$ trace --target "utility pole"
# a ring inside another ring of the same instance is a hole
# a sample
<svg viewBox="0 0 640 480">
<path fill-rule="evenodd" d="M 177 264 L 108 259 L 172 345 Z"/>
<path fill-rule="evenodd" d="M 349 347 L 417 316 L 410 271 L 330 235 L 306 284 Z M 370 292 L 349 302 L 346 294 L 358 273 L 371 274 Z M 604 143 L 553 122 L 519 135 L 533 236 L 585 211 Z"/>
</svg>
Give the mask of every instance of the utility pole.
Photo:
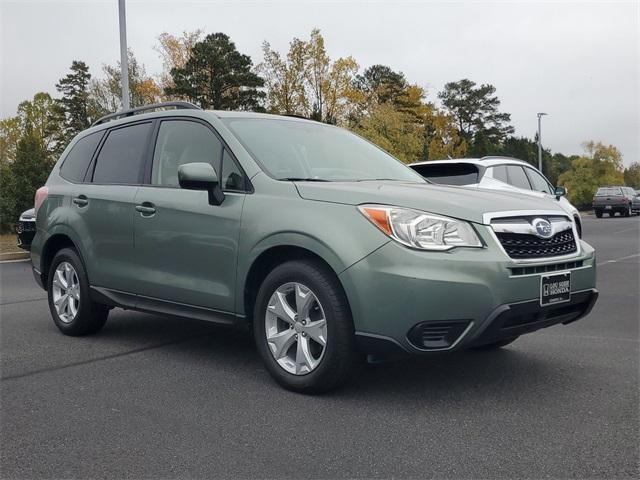
<svg viewBox="0 0 640 480">
<path fill-rule="evenodd" d="M 538 168 L 541 173 L 542 171 L 542 150 L 541 129 L 541 117 L 547 115 L 547 113 L 537 113 L 538 123 Z"/>
<path fill-rule="evenodd" d="M 121 66 L 121 98 L 122 108 L 127 111 L 130 107 L 130 103 L 128 69 L 127 39 L 126 36 L 126 21 L 125 0 L 118 0 L 119 6 L 119 22 L 120 44 Z"/>
</svg>

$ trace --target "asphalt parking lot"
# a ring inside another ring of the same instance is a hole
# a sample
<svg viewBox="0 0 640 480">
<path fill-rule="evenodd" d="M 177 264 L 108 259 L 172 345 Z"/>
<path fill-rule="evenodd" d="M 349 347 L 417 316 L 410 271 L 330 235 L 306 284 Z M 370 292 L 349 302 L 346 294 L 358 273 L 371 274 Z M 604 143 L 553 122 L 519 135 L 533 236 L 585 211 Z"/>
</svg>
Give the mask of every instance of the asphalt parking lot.
<svg viewBox="0 0 640 480">
<path fill-rule="evenodd" d="M 170 319 L 114 309 L 104 330 L 94 337 L 72 338 L 59 334 L 50 318 L 44 292 L 35 286 L 28 261 L 1 264 L 1 434 L 0 461 L 2 478 L 392 478 L 637 478 L 639 474 L 639 309 L 640 217 L 604 219 L 586 216 L 584 237 L 597 248 L 599 301 L 589 317 L 568 326 L 557 326 L 524 337 L 501 351 L 459 353 L 365 367 L 352 385 L 329 395 L 310 397 L 284 391 L 273 383 L 262 366 L 249 338 L 241 332 L 202 322 Z"/>
</svg>

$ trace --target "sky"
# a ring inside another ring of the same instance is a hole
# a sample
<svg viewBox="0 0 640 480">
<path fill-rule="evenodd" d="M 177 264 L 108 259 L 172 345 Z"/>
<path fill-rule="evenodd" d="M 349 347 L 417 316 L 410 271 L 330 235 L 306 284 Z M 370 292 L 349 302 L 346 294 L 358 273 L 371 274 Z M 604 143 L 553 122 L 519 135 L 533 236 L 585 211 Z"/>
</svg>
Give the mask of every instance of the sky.
<svg viewBox="0 0 640 480">
<path fill-rule="evenodd" d="M 261 45 L 266 39 L 278 51 L 285 52 L 292 37 L 306 38 L 314 27 L 321 29 L 330 58 L 352 55 L 363 69 L 373 64 L 384 64 L 403 72 L 409 81 L 425 87 L 428 100 L 437 102 L 437 94 L 447 82 L 468 78 L 478 83 L 494 84 L 504 112 L 510 113 L 517 134 L 533 138 L 537 128 L 537 111 L 550 114 L 543 118 L 542 135 L 544 147 L 569 155 L 582 153 L 582 142 L 592 140 L 615 145 L 622 151 L 625 165 L 640 159 L 640 2 L 512 1 L 394 1 L 179 1 L 127 0 L 127 43 L 149 74 L 159 74 L 163 66 L 154 47 L 161 32 L 176 34 L 201 28 L 207 33 L 223 32 L 229 35 L 241 52 L 250 55 L 256 64 L 262 59 Z M 16 1 L 0 0 L 0 118 L 13 116 L 19 102 L 42 90 L 55 94 L 55 83 L 67 73 L 72 60 L 84 60 L 94 75 L 99 75 L 102 64 L 115 64 L 119 59 L 117 0 Z"/>
</svg>

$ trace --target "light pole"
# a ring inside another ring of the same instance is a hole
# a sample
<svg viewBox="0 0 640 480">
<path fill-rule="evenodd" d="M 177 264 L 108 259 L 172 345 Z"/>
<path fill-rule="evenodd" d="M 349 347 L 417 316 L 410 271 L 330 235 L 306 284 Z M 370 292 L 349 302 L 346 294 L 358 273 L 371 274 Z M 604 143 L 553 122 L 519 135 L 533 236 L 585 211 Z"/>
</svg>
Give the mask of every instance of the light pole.
<svg viewBox="0 0 640 480">
<path fill-rule="evenodd" d="M 541 130 L 541 117 L 547 115 L 547 113 L 539 112 L 541 113 L 537 113 L 538 123 L 538 163 L 539 171 L 542 172 L 542 151 Z"/>
<path fill-rule="evenodd" d="M 126 33 L 126 23 L 125 0 L 118 0 L 119 6 L 119 22 L 120 44 L 121 66 L 121 98 L 122 108 L 127 111 L 130 107 L 129 100 L 129 89 L 128 66 L 127 44 Z"/>
</svg>

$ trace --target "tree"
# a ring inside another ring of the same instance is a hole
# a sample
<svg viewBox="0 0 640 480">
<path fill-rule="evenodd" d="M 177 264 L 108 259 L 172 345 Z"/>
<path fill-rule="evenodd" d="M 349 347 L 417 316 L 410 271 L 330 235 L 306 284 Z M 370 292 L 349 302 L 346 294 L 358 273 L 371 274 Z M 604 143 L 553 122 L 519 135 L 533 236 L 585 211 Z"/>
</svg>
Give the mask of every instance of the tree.
<svg viewBox="0 0 640 480">
<path fill-rule="evenodd" d="M 33 99 L 21 102 L 18 106 L 18 118 L 20 119 L 21 131 L 23 134 L 27 130 L 31 131 L 33 135 L 41 141 L 43 148 L 47 151 L 50 158 L 56 157 L 63 150 L 66 145 L 64 142 L 64 113 L 59 103 L 55 100 L 47 93 L 43 92 L 39 92 L 34 95 Z"/>
<path fill-rule="evenodd" d="M 293 38 L 286 58 L 273 50 L 268 42 L 263 43 L 264 60 L 257 68 L 264 75 L 269 110 L 275 113 L 299 114 L 315 120 L 333 124 L 346 124 L 355 107 L 354 96 L 358 93 L 353 83 L 358 69 L 358 63 L 351 57 L 339 58 L 333 62 L 327 54 L 323 37 L 318 29 L 313 29 L 308 41 Z"/>
<path fill-rule="evenodd" d="M 467 148 L 466 142 L 459 134 L 452 117 L 450 115 L 440 111 L 434 110 L 425 123 L 425 146 L 422 160 L 434 160 L 450 158 L 460 158 L 465 156 Z"/>
<path fill-rule="evenodd" d="M 102 65 L 104 78 L 91 83 L 88 108 L 90 117 L 94 118 L 122 109 L 121 71 L 120 62 L 115 65 Z M 143 64 L 139 64 L 132 51 L 128 50 L 128 70 L 130 97 L 130 107 L 137 107 L 162 101 L 162 91 L 154 79 L 147 74 Z"/>
<path fill-rule="evenodd" d="M 579 208 L 589 206 L 598 187 L 604 185 L 621 185 L 623 182 L 622 155 L 616 147 L 611 145 L 606 146 L 601 143 L 591 141 L 582 144 L 586 154 L 573 160 L 569 169 L 559 176 L 558 183 L 567 187 L 569 200 Z"/>
<path fill-rule="evenodd" d="M 444 107 L 455 119 L 461 135 L 469 145 L 470 153 L 476 156 L 482 156 L 490 153 L 498 147 L 508 134 L 513 133 L 514 129 L 509 124 L 510 114 L 499 112 L 500 101 L 495 94 L 496 88 L 486 83 L 476 87 L 476 83 L 468 79 L 464 79 L 457 82 L 447 83 L 444 88 L 438 95 Z"/>
<path fill-rule="evenodd" d="M 403 103 L 401 99 L 405 94 L 408 85 L 405 76 L 400 72 L 395 72 L 390 67 L 383 65 L 377 64 L 369 67 L 364 71 L 362 75 L 357 75 L 355 79 L 355 88 L 362 92 L 367 106 L 386 103 L 390 103 L 399 108 Z"/>
<path fill-rule="evenodd" d="M 252 62 L 250 57 L 238 52 L 235 45 L 228 36 L 222 33 L 214 33 L 206 36 L 204 40 L 194 44 L 191 56 L 183 68 L 175 68 L 170 71 L 175 86 L 165 89 L 166 95 L 174 95 L 183 96 L 207 109 L 238 110 L 261 110 L 261 101 L 265 94 L 257 89 L 264 85 L 264 80 L 252 71 Z"/>
<path fill-rule="evenodd" d="M 305 89 L 305 76 L 306 48 L 305 42 L 295 38 L 290 43 L 289 51 L 285 59 L 265 41 L 263 45 L 263 62 L 258 65 L 257 69 L 264 78 L 267 95 L 267 102 L 268 110 L 274 113 L 294 115 L 305 115 L 309 110 L 309 103 Z"/>
<path fill-rule="evenodd" d="M 0 120 L 0 166 L 11 164 L 15 160 L 17 145 L 21 135 L 21 131 L 22 127 L 20 118 L 18 116 Z"/>
<path fill-rule="evenodd" d="M 624 170 L 624 180 L 626 185 L 631 187 L 636 190 L 640 190 L 640 162 L 634 162 L 628 167 Z"/>
<path fill-rule="evenodd" d="M 153 48 L 159 53 L 163 63 L 163 71 L 160 76 L 160 86 L 163 91 L 175 86 L 171 73 L 171 69 L 179 69 L 184 68 L 191 55 L 194 45 L 202 39 L 203 32 L 200 28 L 191 32 L 184 31 L 181 36 L 175 36 L 165 32 L 158 36 L 158 44 Z"/>
<path fill-rule="evenodd" d="M 0 188 L 2 188 L 2 200 L 0 204 L 0 213 L 2 220 L 0 227 L 4 232 L 14 225 L 21 212 L 33 206 L 35 190 L 45 183 L 54 162 L 38 134 L 31 124 L 27 124 L 24 133 L 18 142 L 15 161 L 10 165 L 2 167 L 2 178 L 0 182 Z"/>
<path fill-rule="evenodd" d="M 89 116 L 89 84 L 91 77 L 88 66 L 83 62 L 74 60 L 70 68 L 71 72 L 61 79 L 56 85 L 56 89 L 63 95 L 59 101 L 64 113 L 65 118 L 64 133 L 64 144 L 66 144 L 76 135 L 91 125 L 91 120 Z"/>
<path fill-rule="evenodd" d="M 389 103 L 373 106 L 371 113 L 363 118 L 358 126 L 354 128 L 355 132 L 366 138 L 404 162 L 409 163 L 419 160 L 424 150 L 424 129 L 422 124 L 413 121 L 410 114 L 397 110 Z"/>
</svg>

